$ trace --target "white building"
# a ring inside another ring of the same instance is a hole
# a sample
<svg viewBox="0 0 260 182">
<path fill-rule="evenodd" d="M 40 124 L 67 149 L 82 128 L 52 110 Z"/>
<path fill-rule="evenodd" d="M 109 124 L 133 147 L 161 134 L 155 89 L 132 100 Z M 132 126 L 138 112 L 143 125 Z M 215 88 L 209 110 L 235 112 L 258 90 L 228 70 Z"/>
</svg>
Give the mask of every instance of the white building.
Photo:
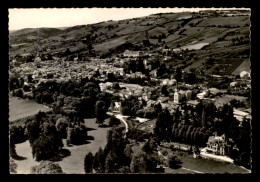
<svg viewBox="0 0 260 182">
<path fill-rule="evenodd" d="M 240 74 L 241 79 L 247 79 L 251 78 L 251 76 L 249 72 L 244 71 L 243 70 Z"/>
<path fill-rule="evenodd" d="M 141 51 L 132 51 L 126 50 L 123 55 L 125 56 L 123 57 L 134 57 L 135 58 L 144 56 L 144 53 Z"/>
</svg>

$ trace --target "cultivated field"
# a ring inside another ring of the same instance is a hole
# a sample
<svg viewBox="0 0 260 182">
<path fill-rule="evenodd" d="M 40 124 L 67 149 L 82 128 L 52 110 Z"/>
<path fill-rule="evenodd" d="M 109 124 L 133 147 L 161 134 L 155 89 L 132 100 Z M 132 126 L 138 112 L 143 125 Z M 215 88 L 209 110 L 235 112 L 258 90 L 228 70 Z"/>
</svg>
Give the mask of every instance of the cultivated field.
<svg viewBox="0 0 260 182">
<path fill-rule="evenodd" d="M 9 122 L 11 122 L 27 117 L 32 116 L 36 114 L 40 111 L 45 112 L 51 111 L 51 109 L 46 106 L 37 103 L 31 100 L 26 100 L 15 97 L 10 97 L 9 100 Z"/>
</svg>

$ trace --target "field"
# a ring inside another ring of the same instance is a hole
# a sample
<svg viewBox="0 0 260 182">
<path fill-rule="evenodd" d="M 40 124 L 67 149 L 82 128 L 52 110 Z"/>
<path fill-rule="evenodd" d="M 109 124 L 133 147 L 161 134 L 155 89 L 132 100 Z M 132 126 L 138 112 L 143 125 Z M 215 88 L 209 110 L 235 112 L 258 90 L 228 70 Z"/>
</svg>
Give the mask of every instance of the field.
<svg viewBox="0 0 260 182">
<path fill-rule="evenodd" d="M 182 167 L 193 170 L 198 171 L 204 173 L 247 173 L 248 171 L 232 163 L 223 162 L 212 160 L 211 160 L 200 158 L 195 159 L 192 155 L 188 155 L 187 153 L 178 151 L 175 153 L 179 156 L 180 156 L 182 162 Z"/>
<path fill-rule="evenodd" d="M 165 173 L 178 174 L 178 173 L 182 174 L 191 173 L 202 173 L 225 174 L 223 173 L 235 174 L 248 173 L 248 170 L 245 169 L 232 163 L 226 162 L 222 162 L 208 159 L 200 158 L 193 158 L 193 155 L 186 153 L 188 152 L 178 151 L 178 150 L 173 152 L 176 156 L 180 159 L 182 163 L 180 168 L 174 169 L 169 168 L 165 168 Z M 169 150 L 168 149 L 168 154 L 173 153 Z"/>
<path fill-rule="evenodd" d="M 225 95 L 221 97 L 216 99 L 215 104 L 217 108 L 224 105 L 225 104 L 229 103 L 232 99 L 234 99 L 242 101 L 246 100 L 246 97 L 241 96 L 229 95 Z"/>
<path fill-rule="evenodd" d="M 249 59 L 247 59 L 241 63 L 232 73 L 232 74 L 237 75 L 239 75 L 242 71 L 246 71 L 250 72 L 251 68 L 250 70 L 251 65 L 249 64 L 251 64 Z"/>
<path fill-rule="evenodd" d="M 20 119 L 27 117 L 32 116 L 36 114 L 40 111 L 45 112 L 51 111 L 51 109 L 46 106 L 37 103 L 31 100 L 25 100 L 15 97 L 10 97 L 9 100 L 9 122 L 13 122 Z"/>
</svg>

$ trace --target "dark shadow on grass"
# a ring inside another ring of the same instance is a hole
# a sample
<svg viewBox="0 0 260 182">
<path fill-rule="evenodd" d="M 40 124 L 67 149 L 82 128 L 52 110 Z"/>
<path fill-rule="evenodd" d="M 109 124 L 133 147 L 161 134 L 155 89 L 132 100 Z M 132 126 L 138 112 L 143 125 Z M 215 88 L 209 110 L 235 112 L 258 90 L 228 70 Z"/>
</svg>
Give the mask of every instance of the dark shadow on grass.
<svg viewBox="0 0 260 182">
<path fill-rule="evenodd" d="M 163 168 L 156 168 L 154 172 L 157 173 L 164 173 L 165 171 L 165 169 Z"/>
<path fill-rule="evenodd" d="M 71 152 L 67 149 L 62 149 L 58 155 L 50 159 L 50 161 L 57 162 L 64 160 L 62 159 L 71 155 Z"/>
<path fill-rule="evenodd" d="M 169 167 L 173 169 L 178 169 L 182 168 L 182 166 L 178 164 L 174 165 L 176 166 Z"/>
<path fill-rule="evenodd" d="M 92 136 L 87 136 L 87 140 L 94 140 L 94 137 Z"/>
<path fill-rule="evenodd" d="M 20 155 L 16 155 L 11 157 L 15 160 L 19 160 L 19 161 L 27 159 L 26 157 L 18 156 Z"/>
<path fill-rule="evenodd" d="M 97 127 L 103 128 L 107 128 L 110 127 L 110 126 L 106 124 L 102 124 Z"/>
<path fill-rule="evenodd" d="M 91 143 L 92 142 L 85 140 L 87 141 L 76 143 L 70 144 L 70 147 L 75 146 L 77 146 Z"/>
<path fill-rule="evenodd" d="M 87 131 L 98 130 L 95 128 L 87 128 Z"/>
</svg>

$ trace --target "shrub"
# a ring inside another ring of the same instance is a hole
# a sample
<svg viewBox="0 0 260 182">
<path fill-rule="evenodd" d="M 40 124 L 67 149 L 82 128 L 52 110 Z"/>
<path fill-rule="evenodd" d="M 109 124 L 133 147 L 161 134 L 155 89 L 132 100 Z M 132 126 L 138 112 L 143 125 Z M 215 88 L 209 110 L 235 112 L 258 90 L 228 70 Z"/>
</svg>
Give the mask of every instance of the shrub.
<svg viewBox="0 0 260 182">
<path fill-rule="evenodd" d="M 36 166 L 32 166 L 30 172 L 32 174 L 62 174 L 63 172 L 60 166 L 59 165 L 59 164 L 53 162 L 47 161 L 43 161 L 39 164 L 41 165 Z"/>
<path fill-rule="evenodd" d="M 72 144 L 79 145 L 85 143 L 88 136 L 87 133 L 87 129 L 85 125 L 81 124 L 80 126 L 76 125 L 75 124 L 74 128 L 68 128 L 67 133 L 67 140 L 70 141 L 68 142 Z"/>
<path fill-rule="evenodd" d="M 11 127 L 10 130 L 10 138 L 14 144 L 21 143 L 26 141 L 28 137 L 27 136 L 25 133 L 25 125 L 21 126 L 15 126 L 15 125 Z"/>
<path fill-rule="evenodd" d="M 116 126 L 120 124 L 120 120 L 113 115 L 113 116 L 110 117 L 109 122 L 109 126 L 115 126 L 116 124 Z"/>
<path fill-rule="evenodd" d="M 142 110 L 138 110 L 136 113 L 137 116 L 141 118 L 145 117 L 144 116 L 144 111 Z"/>
<path fill-rule="evenodd" d="M 21 88 L 18 89 L 14 91 L 14 96 L 18 97 L 23 98 L 23 92 Z"/>
<path fill-rule="evenodd" d="M 165 157 L 168 153 L 165 149 L 162 153 Z"/>
<path fill-rule="evenodd" d="M 64 118 L 59 118 L 56 123 L 56 127 L 57 131 L 62 138 L 66 138 L 67 136 L 67 129 L 69 122 Z"/>
<path fill-rule="evenodd" d="M 181 164 L 180 158 L 179 160 L 176 156 L 172 155 L 170 155 L 168 158 L 167 162 L 167 166 L 173 169 L 176 169 L 179 165 L 180 164 Z"/>
</svg>

